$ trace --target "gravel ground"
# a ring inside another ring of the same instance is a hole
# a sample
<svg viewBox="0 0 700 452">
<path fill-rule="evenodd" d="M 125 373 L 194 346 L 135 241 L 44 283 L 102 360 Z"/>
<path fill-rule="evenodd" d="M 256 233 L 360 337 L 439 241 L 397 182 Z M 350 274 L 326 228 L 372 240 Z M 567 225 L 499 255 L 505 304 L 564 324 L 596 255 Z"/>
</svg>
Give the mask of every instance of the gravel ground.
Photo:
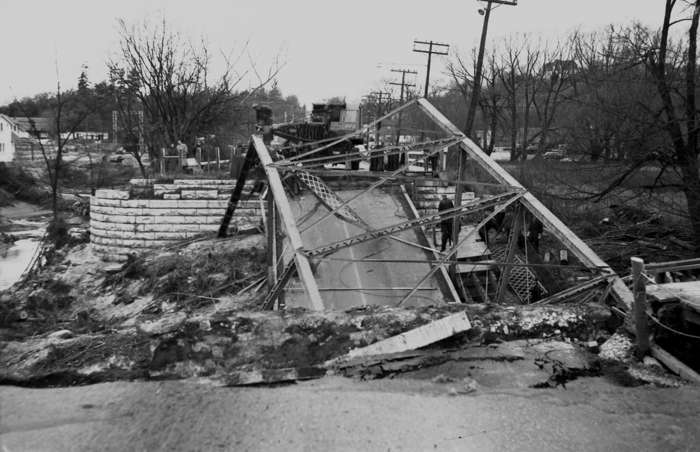
<svg viewBox="0 0 700 452">
<path fill-rule="evenodd" d="M 36 389 L 0 387 L 0 443 L 5 451 L 122 450 L 418 450 L 539 451 L 558 450 L 585 451 L 646 451 L 695 450 L 700 441 L 700 388 L 688 386 L 671 390 L 647 387 L 621 388 L 598 378 L 580 379 L 569 384 L 566 389 L 528 389 L 455 391 L 453 384 L 403 379 L 362 382 L 337 377 L 287 386 L 247 388 L 219 388 L 193 382 L 120 382 L 68 388 Z"/>
</svg>

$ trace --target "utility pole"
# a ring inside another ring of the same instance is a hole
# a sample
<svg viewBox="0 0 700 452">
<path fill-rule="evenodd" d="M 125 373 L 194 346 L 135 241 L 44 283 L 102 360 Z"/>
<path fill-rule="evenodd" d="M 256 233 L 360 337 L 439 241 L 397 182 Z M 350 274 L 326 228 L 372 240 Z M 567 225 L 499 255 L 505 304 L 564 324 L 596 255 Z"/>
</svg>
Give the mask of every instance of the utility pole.
<svg viewBox="0 0 700 452">
<path fill-rule="evenodd" d="M 400 86 L 400 99 L 399 103 L 403 105 L 404 95 L 406 88 L 415 87 L 415 84 L 406 83 L 406 74 L 411 74 L 416 75 L 417 71 L 402 69 L 391 69 L 391 72 L 401 73 L 401 82 L 390 82 L 391 85 Z M 406 154 L 401 154 L 401 156 L 397 155 L 393 155 L 389 157 L 389 170 L 394 170 L 398 169 L 399 165 L 405 163 L 407 158 Z M 397 147 L 400 143 L 400 139 L 402 118 L 402 112 L 398 112 L 395 144 Z"/>
<path fill-rule="evenodd" d="M 478 0 L 487 2 L 486 8 L 478 11 L 484 16 L 478 54 L 476 63 L 476 67 L 469 107 L 464 132 L 468 137 L 471 136 L 478 102 L 480 94 L 481 84 L 481 80 L 483 69 L 483 62 L 490 15 L 494 3 L 501 5 L 517 6 L 517 0 Z"/>
<path fill-rule="evenodd" d="M 377 99 L 376 115 L 376 119 L 380 118 L 383 113 L 382 108 L 382 100 L 386 100 L 387 104 L 390 100 L 390 93 L 388 92 L 376 91 L 369 94 Z M 370 171 L 383 171 L 384 167 L 384 156 L 379 157 L 374 157 L 370 159 Z M 381 122 L 377 122 L 375 132 L 375 149 L 379 149 L 380 145 Z"/>
<path fill-rule="evenodd" d="M 414 45 L 413 52 L 422 53 L 427 53 L 428 57 L 426 74 L 426 78 L 424 90 L 424 96 L 427 100 L 429 91 L 429 85 L 431 65 L 432 55 L 447 55 L 448 53 L 449 45 L 432 41 L 422 41 L 414 40 Z M 426 50 L 423 46 L 429 46 Z"/>
<path fill-rule="evenodd" d="M 464 132 L 467 137 L 471 137 L 477 105 L 480 93 L 484 54 L 490 14 L 494 3 L 513 6 L 517 5 L 517 0 L 478 0 L 487 2 L 486 8 L 478 12 L 484 16 L 475 73 L 469 107 Z M 466 176 L 464 172 L 466 168 L 466 158 L 464 152 L 459 152 L 458 180 L 464 180 Z M 454 244 L 459 242 L 459 233 L 461 225 L 460 217 L 456 217 L 453 223 L 452 239 Z M 456 183 L 454 206 L 460 206 L 462 202 L 462 196 L 463 188 L 461 183 Z M 449 270 L 456 277 L 454 263 Z"/>
</svg>

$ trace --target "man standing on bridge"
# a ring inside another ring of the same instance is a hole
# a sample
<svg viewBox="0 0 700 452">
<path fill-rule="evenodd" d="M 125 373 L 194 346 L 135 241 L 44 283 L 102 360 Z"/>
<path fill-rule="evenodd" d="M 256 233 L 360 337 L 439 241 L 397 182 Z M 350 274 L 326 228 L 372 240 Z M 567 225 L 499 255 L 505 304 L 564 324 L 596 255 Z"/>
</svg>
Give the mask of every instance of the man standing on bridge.
<svg viewBox="0 0 700 452">
<path fill-rule="evenodd" d="M 455 220 L 451 217 L 449 218 L 443 218 L 440 223 L 441 229 L 441 251 L 445 251 L 448 239 L 451 245 L 455 244 L 452 237 L 453 222 Z M 446 194 L 443 194 L 443 197 L 439 203 L 438 208 L 438 212 L 440 212 L 454 208 L 452 201 L 448 198 Z"/>
</svg>

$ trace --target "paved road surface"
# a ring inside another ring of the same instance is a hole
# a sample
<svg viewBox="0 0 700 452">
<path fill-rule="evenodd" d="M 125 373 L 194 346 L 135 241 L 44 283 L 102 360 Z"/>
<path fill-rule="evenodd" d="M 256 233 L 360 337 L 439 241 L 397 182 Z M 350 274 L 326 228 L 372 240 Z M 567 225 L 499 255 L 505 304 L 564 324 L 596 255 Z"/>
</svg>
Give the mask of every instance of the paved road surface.
<svg viewBox="0 0 700 452">
<path fill-rule="evenodd" d="M 327 377 L 319 381 L 274 388 L 216 388 L 183 382 L 120 382 L 81 387 L 45 389 L 0 388 L 0 451 L 192 451 L 196 450 L 269 451 L 539 451 L 697 451 L 700 440 L 699 388 L 686 387 L 681 389 L 619 388 L 592 379 L 568 384 L 567 389 L 478 391 L 467 395 L 449 396 L 450 385 L 399 379 L 363 382 Z"/>
<path fill-rule="evenodd" d="M 360 288 L 364 290 L 321 290 L 326 308 L 342 310 L 357 306 L 370 305 L 395 305 L 407 294 L 430 269 L 429 264 L 413 263 L 398 263 L 352 262 L 348 260 L 365 258 L 410 259 L 428 259 L 427 251 L 386 237 L 359 244 L 337 251 L 331 257 L 338 260 L 328 260 L 320 262 L 316 270 L 318 284 L 321 289 L 338 288 Z M 373 229 L 410 220 L 396 196 L 381 190 L 375 190 L 349 204 Z M 365 231 L 332 215 L 331 217 L 301 233 L 306 248 L 312 248 L 347 238 Z M 308 193 L 290 200 L 301 231 L 324 216 L 328 211 L 313 194 Z M 421 288 L 404 306 L 426 305 L 442 302 L 443 298 L 435 276 L 428 279 Z M 305 306 L 305 298 L 299 290 L 295 290 L 286 298 L 289 306 Z M 408 230 L 395 235 L 403 239 L 417 244 L 418 238 L 415 231 Z M 359 191 L 342 191 L 336 193 L 343 199 L 349 199 Z M 378 288 L 395 288 L 390 290 L 382 290 Z"/>
</svg>

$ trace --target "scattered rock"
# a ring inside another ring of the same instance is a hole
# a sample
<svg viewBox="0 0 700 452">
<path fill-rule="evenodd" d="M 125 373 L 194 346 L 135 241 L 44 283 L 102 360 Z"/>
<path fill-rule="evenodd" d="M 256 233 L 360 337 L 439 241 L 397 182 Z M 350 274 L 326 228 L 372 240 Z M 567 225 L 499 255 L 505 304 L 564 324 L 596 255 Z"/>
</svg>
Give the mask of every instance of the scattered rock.
<svg viewBox="0 0 700 452">
<path fill-rule="evenodd" d="M 49 341 L 62 340 L 70 339 L 74 337 L 75 336 L 73 332 L 69 330 L 65 329 L 62 329 L 49 334 L 47 337 Z"/>
<path fill-rule="evenodd" d="M 649 367 L 657 367 L 663 369 L 663 367 L 659 361 L 654 358 L 650 356 L 645 356 L 643 359 L 643 365 Z"/>
<path fill-rule="evenodd" d="M 466 377 L 462 379 L 460 386 L 453 386 L 449 388 L 448 393 L 449 395 L 453 396 L 470 394 L 476 392 L 479 387 L 478 383 L 473 379 L 469 377 Z"/>
<path fill-rule="evenodd" d="M 634 345 L 631 339 L 625 334 L 617 332 L 604 343 L 600 347 L 599 358 L 606 360 L 624 362 L 630 360 L 633 355 L 633 349 Z"/>
<path fill-rule="evenodd" d="M 432 382 L 437 384 L 450 383 L 455 381 L 455 379 L 451 377 L 445 376 L 444 374 L 440 374 L 431 379 Z"/>
<path fill-rule="evenodd" d="M 110 263 L 103 266 L 103 269 L 106 274 L 114 274 L 118 273 L 122 270 L 124 266 L 123 263 Z"/>
</svg>

